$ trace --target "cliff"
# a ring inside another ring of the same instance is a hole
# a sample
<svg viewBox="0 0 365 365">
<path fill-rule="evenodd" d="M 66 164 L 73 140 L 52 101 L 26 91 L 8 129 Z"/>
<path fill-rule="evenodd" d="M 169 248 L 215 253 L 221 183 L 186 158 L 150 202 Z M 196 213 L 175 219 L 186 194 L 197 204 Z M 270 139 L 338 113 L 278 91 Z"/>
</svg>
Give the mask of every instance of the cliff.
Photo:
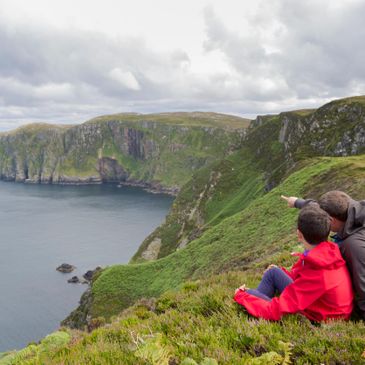
<svg viewBox="0 0 365 365">
<path fill-rule="evenodd" d="M 23 127 L 0 136 L 0 178 L 4 180 L 21 181 L 32 183 L 51 183 L 55 184 L 112 182 L 139 185 L 161 191 L 177 192 L 183 184 L 189 180 L 192 172 L 229 153 L 240 145 L 249 121 L 242 118 L 212 113 L 167 113 L 154 115 L 122 114 L 96 118 L 81 125 L 65 127 L 37 124 Z"/>
</svg>

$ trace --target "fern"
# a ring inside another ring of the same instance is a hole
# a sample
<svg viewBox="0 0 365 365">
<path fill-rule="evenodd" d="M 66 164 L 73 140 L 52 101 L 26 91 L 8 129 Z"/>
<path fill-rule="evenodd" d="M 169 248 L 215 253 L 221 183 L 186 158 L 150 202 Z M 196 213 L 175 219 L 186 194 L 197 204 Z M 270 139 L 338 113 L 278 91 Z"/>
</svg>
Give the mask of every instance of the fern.
<svg viewBox="0 0 365 365">
<path fill-rule="evenodd" d="M 283 360 L 282 365 L 290 365 L 291 363 L 291 362 L 290 358 L 292 354 L 292 350 L 293 346 L 291 343 L 287 342 L 279 341 L 279 347 L 283 352 L 284 350 L 284 356 Z"/>
<path fill-rule="evenodd" d="M 138 350 L 135 352 L 135 356 L 148 361 L 155 365 L 168 365 L 171 354 L 170 350 L 165 346 L 163 345 L 162 340 L 162 334 L 157 334 L 156 336 L 145 341 L 141 340 L 143 344 L 138 346 Z"/>
<path fill-rule="evenodd" d="M 209 358 L 204 358 L 200 365 L 218 365 L 218 363 L 215 359 Z M 199 365 L 196 361 L 190 358 L 186 358 L 182 361 L 181 365 Z"/>
<path fill-rule="evenodd" d="M 277 352 L 271 351 L 272 352 L 265 353 L 262 355 L 247 362 L 247 364 L 252 365 L 276 365 L 283 364 L 283 360 L 284 358 L 279 354 Z"/>
</svg>

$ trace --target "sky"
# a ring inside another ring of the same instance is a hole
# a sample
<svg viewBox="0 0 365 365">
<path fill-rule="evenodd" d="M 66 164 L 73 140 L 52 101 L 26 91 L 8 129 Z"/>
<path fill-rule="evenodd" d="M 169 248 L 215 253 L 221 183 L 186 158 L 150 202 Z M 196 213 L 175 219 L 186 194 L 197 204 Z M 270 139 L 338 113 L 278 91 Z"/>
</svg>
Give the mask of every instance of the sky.
<svg viewBox="0 0 365 365">
<path fill-rule="evenodd" d="M 305 108 L 316 108 L 333 99 L 365 94 L 365 0 L 175 0 L 98 0 L 0 0 L 0 130 L 8 130 L 29 122 L 79 123 L 100 115 L 127 112 L 147 113 L 185 111 L 213 111 L 253 118 L 258 115 Z"/>
</svg>

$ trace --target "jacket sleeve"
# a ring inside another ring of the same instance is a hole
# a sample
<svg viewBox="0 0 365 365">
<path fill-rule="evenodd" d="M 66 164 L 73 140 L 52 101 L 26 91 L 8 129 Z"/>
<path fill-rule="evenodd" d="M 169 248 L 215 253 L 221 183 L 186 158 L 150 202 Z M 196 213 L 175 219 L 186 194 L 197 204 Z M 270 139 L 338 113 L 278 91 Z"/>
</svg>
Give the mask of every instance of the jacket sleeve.
<svg viewBox="0 0 365 365">
<path fill-rule="evenodd" d="M 311 199 L 303 199 L 299 198 L 295 201 L 294 206 L 296 208 L 301 209 L 308 204 L 318 204 L 315 200 Z"/>
<path fill-rule="evenodd" d="M 240 290 L 235 294 L 234 299 L 236 302 L 245 307 L 250 314 L 256 317 L 259 317 L 270 320 L 279 320 L 284 314 L 300 312 L 304 310 L 320 297 L 325 291 L 322 278 L 315 275 L 309 275 L 311 276 L 300 277 L 286 288 L 279 297 L 275 297 L 270 301 L 266 301 L 244 291 Z"/>
<path fill-rule="evenodd" d="M 354 288 L 357 295 L 356 300 L 357 304 L 361 311 L 363 317 L 365 320 L 365 240 L 357 234 L 355 234 L 347 238 L 340 247 L 341 251 L 349 269 L 351 275 Z"/>
</svg>

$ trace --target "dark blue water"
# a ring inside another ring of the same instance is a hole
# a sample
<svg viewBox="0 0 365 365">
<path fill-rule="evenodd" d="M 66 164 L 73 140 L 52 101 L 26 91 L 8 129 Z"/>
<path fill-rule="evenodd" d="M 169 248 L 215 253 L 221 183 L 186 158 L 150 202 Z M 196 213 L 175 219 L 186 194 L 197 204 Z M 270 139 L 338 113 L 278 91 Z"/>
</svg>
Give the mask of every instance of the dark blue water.
<svg viewBox="0 0 365 365">
<path fill-rule="evenodd" d="M 32 341 L 37 341 L 59 327 L 59 323 L 76 307 L 82 293 L 86 288 L 85 284 L 67 284 L 67 279 L 74 275 L 80 276 L 88 270 L 96 267 L 119 263 L 127 263 L 145 237 L 162 222 L 168 211 L 172 201 L 171 196 L 151 194 L 137 188 L 125 187 L 120 188 L 110 185 L 72 186 L 42 185 L 29 185 L 0 182 L 0 351 L 20 348 Z M 61 274 L 54 269 L 64 262 L 75 265 L 78 269 L 70 274 Z"/>
</svg>

